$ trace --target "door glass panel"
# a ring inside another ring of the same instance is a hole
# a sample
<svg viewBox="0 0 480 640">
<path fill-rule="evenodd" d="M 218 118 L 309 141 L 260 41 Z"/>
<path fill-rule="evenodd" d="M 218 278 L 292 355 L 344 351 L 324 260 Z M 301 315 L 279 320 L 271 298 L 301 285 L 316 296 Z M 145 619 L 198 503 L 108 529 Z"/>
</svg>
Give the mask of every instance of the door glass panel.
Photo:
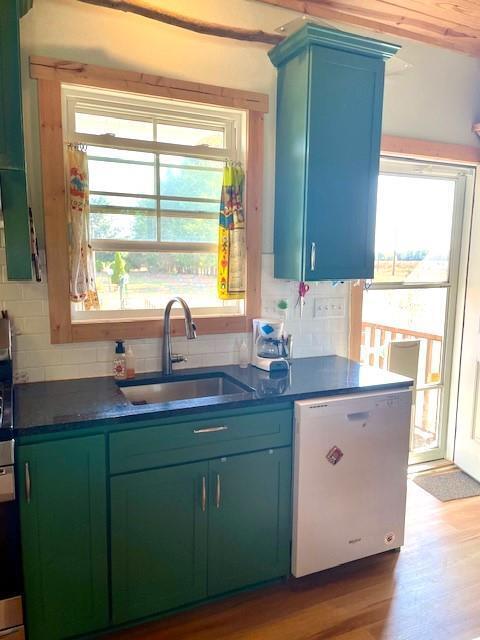
<svg viewBox="0 0 480 640">
<path fill-rule="evenodd" d="M 378 187 L 374 282 L 443 282 L 448 280 L 455 183 L 452 179 L 431 178 L 401 175 L 381 174 Z"/>
<path fill-rule="evenodd" d="M 386 290 L 376 289 L 364 292 L 363 301 L 361 358 L 363 362 L 386 369 L 388 365 L 388 357 L 389 345 L 392 340 L 420 340 L 420 346 L 417 385 L 441 383 L 441 370 L 447 297 L 447 288 L 435 288 L 433 289 L 390 289 Z"/>
<path fill-rule="evenodd" d="M 441 399 L 442 389 L 440 387 L 416 391 L 415 397 L 414 420 L 412 436 L 412 447 L 414 451 L 426 450 L 434 448 L 439 446 L 439 438 L 438 427 L 440 415 Z"/>
<path fill-rule="evenodd" d="M 412 462 L 439 458 L 444 448 L 450 378 L 451 339 L 452 333 L 450 306 L 455 303 L 462 212 L 456 204 L 461 201 L 460 192 L 464 187 L 461 169 L 440 164 L 383 158 L 381 162 L 377 202 L 374 276 L 363 296 L 361 358 L 364 363 L 413 377 L 416 382 L 410 441 Z M 405 341 L 415 343 L 406 347 Z"/>
</svg>

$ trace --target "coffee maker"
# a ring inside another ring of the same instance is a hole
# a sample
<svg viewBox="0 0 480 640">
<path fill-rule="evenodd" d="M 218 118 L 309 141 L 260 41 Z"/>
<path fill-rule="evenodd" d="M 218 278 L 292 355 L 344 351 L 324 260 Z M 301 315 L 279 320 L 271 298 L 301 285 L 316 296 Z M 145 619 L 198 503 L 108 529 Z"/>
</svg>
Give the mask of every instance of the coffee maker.
<svg viewBox="0 0 480 640">
<path fill-rule="evenodd" d="M 266 371 L 284 371 L 289 369 L 289 359 L 288 341 L 284 334 L 284 321 L 263 319 L 253 319 L 253 342 L 252 365 Z"/>
</svg>

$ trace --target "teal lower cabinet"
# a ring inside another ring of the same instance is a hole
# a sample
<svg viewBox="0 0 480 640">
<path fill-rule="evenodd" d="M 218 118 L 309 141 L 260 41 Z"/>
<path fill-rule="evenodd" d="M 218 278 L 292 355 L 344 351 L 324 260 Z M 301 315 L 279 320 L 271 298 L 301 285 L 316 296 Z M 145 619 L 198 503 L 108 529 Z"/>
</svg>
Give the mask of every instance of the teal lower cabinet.
<svg viewBox="0 0 480 640">
<path fill-rule="evenodd" d="M 111 481 L 112 518 L 112 587 L 113 623 L 117 624 L 152 615 L 212 596 L 283 576 L 289 573 L 290 533 L 291 448 L 281 448 L 113 477 Z"/>
<path fill-rule="evenodd" d="M 25 585 L 28 640 L 62 640 L 71 636 L 84 634 L 106 627 L 109 621 L 105 439 L 100 435 L 20 446 L 17 451 L 20 494 L 21 535 Z"/>
<path fill-rule="evenodd" d="M 209 506 L 208 555 L 208 595 L 214 595 L 289 574 L 290 556 L 290 530 L 291 448 L 282 448 L 217 459 L 209 462 L 210 497 Z"/>
<path fill-rule="evenodd" d="M 185 603 L 206 597 L 207 523 L 206 499 L 208 463 L 201 462 L 114 477 L 111 482 L 112 584 L 113 622 L 119 624 L 179 606 Z"/>
<path fill-rule="evenodd" d="M 71 432 L 21 438 L 17 447 L 17 467 L 25 589 L 27 640 L 63 640 L 92 638 L 101 632 L 165 614 L 170 611 L 289 574 L 291 529 L 291 465 L 292 407 L 285 403 L 283 407 L 245 408 L 174 417 L 108 427 L 89 427 L 81 436 Z"/>
</svg>

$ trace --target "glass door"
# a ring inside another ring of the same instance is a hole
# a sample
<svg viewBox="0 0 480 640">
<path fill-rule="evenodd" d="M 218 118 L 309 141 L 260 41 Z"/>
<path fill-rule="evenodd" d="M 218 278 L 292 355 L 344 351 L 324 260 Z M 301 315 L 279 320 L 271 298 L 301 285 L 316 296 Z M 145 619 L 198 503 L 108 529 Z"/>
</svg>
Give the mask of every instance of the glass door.
<svg viewBox="0 0 480 640">
<path fill-rule="evenodd" d="M 470 170 L 465 168 L 407 160 L 382 159 L 378 189 L 374 280 L 366 282 L 363 298 L 361 356 L 362 362 L 388 369 L 401 349 L 406 356 L 396 361 L 397 372 L 399 360 L 408 369 L 417 371 L 410 446 L 410 463 L 444 458 L 456 298 L 466 177 Z M 404 341 L 416 341 L 408 351 L 401 348 Z"/>
</svg>

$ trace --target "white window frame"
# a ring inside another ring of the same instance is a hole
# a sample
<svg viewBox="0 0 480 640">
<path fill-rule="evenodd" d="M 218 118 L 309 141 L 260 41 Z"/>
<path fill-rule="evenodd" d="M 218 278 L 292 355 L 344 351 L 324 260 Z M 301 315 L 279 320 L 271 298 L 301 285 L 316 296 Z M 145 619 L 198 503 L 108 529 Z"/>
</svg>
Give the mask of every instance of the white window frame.
<svg viewBox="0 0 480 640">
<path fill-rule="evenodd" d="M 449 263 L 449 271 L 445 280 L 437 282 L 409 282 L 401 281 L 383 282 L 367 281 L 366 286 L 367 290 L 446 289 L 446 299 L 445 331 L 440 372 L 440 381 L 416 386 L 416 392 L 437 389 L 441 392 L 438 420 L 438 446 L 424 451 L 410 452 L 409 464 L 441 459 L 445 456 L 447 446 L 450 402 L 454 381 L 451 370 L 455 364 L 453 351 L 456 329 L 459 320 L 457 316 L 457 303 L 461 272 L 462 237 L 465 233 L 465 219 L 468 215 L 466 208 L 468 185 L 474 178 L 474 171 L 471 167 L 453 163 L 447 163 L 410 158 L 397 158 L 390 156 L 382 156 L 380 166 L 380 174 L 413 177 L 432 177 L 438 179 L 444 179 L 456 182 L 452 224 Z"/>
<path fill-rule="evenodd" d="M 170 197 L 161 194 L 158 179 L 160 154 L 196 157 L 208 160 L 233 161 L 245 162 L 246 150 L 246 112 L 239 110 L 156 97 L 74 85 L 62 84 L 62 112 L 64 144 L 72 143 L 101 147 L 153 153 L 155 158 L 155 195 L 114 192 L 93 192 L 98 195 L 110 195 L 147 198 L 156 201 L 156 208 L 151 210 L 159 222 L 162 215 L 175 216 L 167 212 L 161 215 L 160 202 L 170 199 L 180 201 L 182 197 Z M 128 119 L 143 120 L 157 124 L 176 124 L 198 128 L 199 123 L 210 129 L 224 131 L 225 148 L 215 148 L 204 145 L 195 146 L 120 138 L 111 134 L 102 135 L 79 133 L 75 130 L 75 111 Z M 176 242 L 96 239 L 91 242 L 94 250 L 105 251 L 187 253 L 217 253 L 219 246 L 215 243 Z M 80 309 L 72 302 L 72 321 L 97 320 L 157 317 L 162 308 L 88 311 Z M 245 300 L 231 301 L 220 301 L 217 307 L 191 307 L 199 316 L 245 315 Z M 182 212 L 182 217 L 218 219 L 218 213 Z M 190 202 L 207 202 L 207 199 L 184 197 Z M 129 207 L 118 207 L 123 210 Z"/>
</svg>

